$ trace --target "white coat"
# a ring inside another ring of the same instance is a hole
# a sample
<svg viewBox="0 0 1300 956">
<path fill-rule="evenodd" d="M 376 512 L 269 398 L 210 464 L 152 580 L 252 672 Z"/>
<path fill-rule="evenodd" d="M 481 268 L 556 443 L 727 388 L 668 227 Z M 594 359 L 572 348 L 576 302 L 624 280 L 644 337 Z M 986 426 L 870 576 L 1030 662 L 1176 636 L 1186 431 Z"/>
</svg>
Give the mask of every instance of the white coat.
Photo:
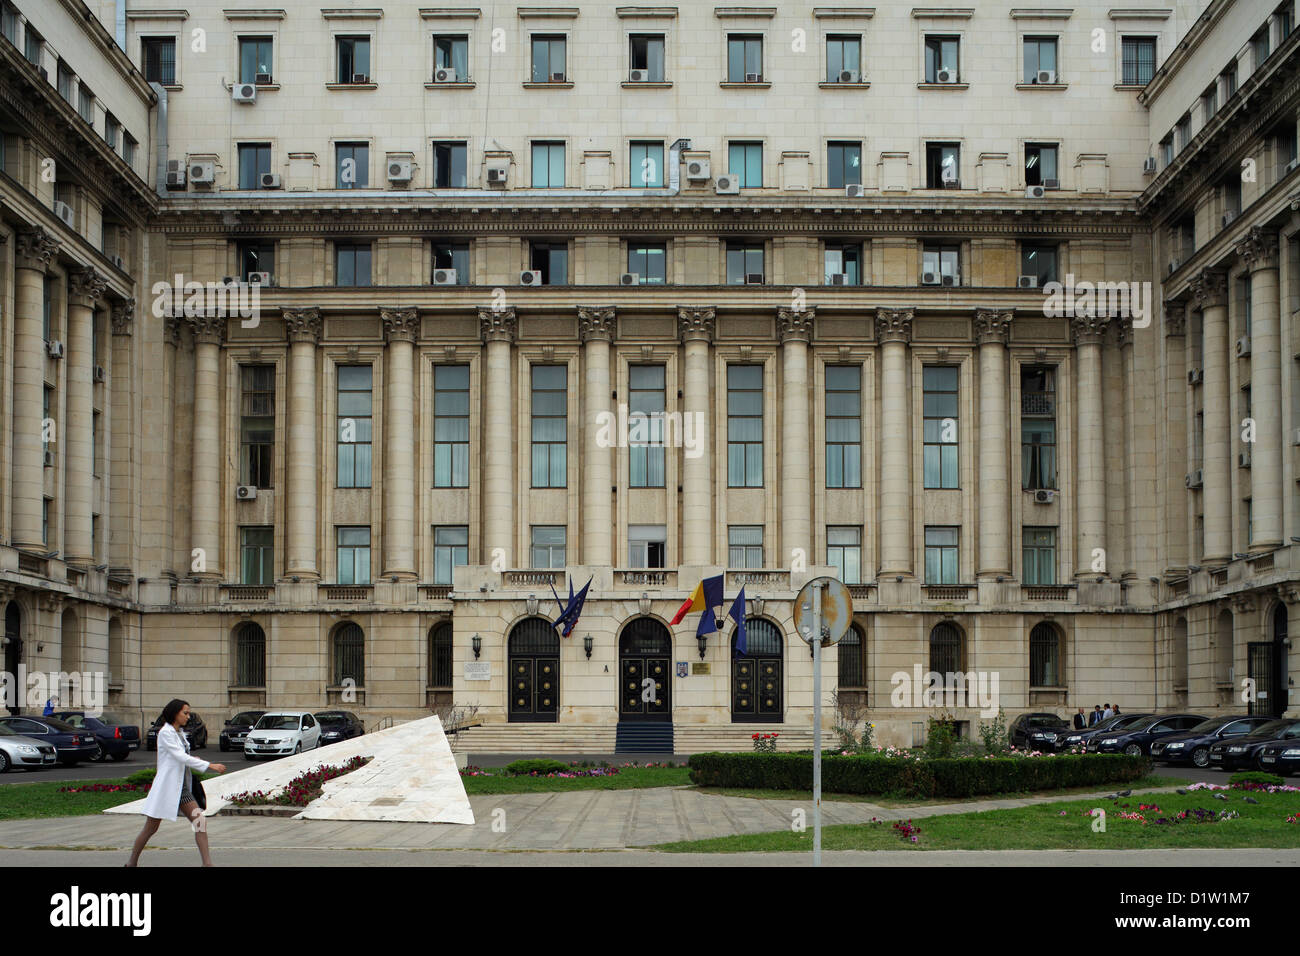
<svg viewBox="0 0 1300 956">
<path fill-rule="evenodd" d="M 173 820 L 177 819 L 180 797 L 187 767 L 194 771 L 202 772 L 207 770 L 210 763 L 189 755 L 188 740 L 170 724 L 165 723 L 160 727 L 157 737 L 157 773 L 150 791 L 146 797 L 143 814 L 152 818 Z"/>
</svg>

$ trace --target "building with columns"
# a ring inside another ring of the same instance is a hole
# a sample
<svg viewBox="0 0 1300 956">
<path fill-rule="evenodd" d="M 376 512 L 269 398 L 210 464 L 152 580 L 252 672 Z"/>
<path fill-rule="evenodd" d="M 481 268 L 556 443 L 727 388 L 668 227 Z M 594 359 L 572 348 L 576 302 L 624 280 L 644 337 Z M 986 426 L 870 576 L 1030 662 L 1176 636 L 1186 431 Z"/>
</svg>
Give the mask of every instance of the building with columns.
<svg viewBox="0 0 1300 956">
<path fill-rule="evenodd" d="M 6 601 L 6 669 L 107 671 L 111 709 L 150 718 L 175 695 L 212 721 L 249 707 L 354 709 L 370 722 L 473 710 L 465 745 L 481 751 L 747 748 L 760 729 L 797 748 L 811 739 L 812 657 L 792 628 L 795 593 L 813 576 L 839 576 L 853 594 L 854 627 L 824 658 L 823 686 L 868 715 L 880 742 L 911 745 L 940 711 L 972 735 L 993 710 L 1070 712 L 1091 706 L 1295 713 L 1288 612 L 1300 591 L 1295 444 L 1300 393 L 1287 316 L 1300 307 L 1300 178 L 1295 175 L 1299 61 L 1291 3 L 1209 0 L 1095 12 L 983 2 L 970 8 L 628 6 L 613 4 L 454 7 L 158 9 L 134 0 L 1 0 L 0 97 L 11 110 L 0 121 L 0 398 L 12 412 L 0 452 L 0 588 Z M 747 597 L 747 653 L 737 654 L 733 622 L 697 638 L 698 614 L 667 624 L 699 580 L 718 574 Z M 993 699 L 969 691 L 929 706 L 912 681 L 929 671 L 982 675 Z M 591 584 L 572 636 L 558 635 L 554 597 Z"/>
</svg>

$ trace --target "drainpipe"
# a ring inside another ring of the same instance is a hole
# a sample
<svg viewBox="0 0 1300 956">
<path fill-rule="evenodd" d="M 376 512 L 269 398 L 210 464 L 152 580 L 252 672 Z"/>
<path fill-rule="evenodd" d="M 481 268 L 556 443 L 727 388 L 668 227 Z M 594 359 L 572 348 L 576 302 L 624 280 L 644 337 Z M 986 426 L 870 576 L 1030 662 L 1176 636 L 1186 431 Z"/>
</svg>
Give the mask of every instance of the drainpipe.
<svg viewBox="0 0 1300 956">
<path fill-rule="evenodd" d="M 680 190 L 680 155 L 682 150 L 687 150 L 691 148 L 691 141 L 687 138 L 679 138 L 670 146 L 669 155 L 669 195 L 677 195 Z"/>
<path fill-rule="evenodd" d="M 162 197 L 167 196 L 166 179 L 168 152 L 168 141 L 167 126 L 168 120 L 167 91 L 159 82 L 150 82 L 150 86 L 158 97 L 157 114 L 157 126 L 155 138 L 156 172 L 155 192 Z"/>
</svg>

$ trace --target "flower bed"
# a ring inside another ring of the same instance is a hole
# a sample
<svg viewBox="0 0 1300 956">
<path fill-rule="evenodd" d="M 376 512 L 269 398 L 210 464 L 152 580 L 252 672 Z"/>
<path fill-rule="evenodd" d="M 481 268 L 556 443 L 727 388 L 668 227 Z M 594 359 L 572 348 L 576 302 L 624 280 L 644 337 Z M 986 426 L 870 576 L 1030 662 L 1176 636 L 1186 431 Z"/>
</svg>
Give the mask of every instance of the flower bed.
<svg viewBox="0 0 1300 956">
<path fill-rule="evenodd" d="M 369 763 L 374 758 L 358 756 L 352 758 L 341 766 L 323 765 L 294 778 L 283 788 L 277 791 L 246 791 L 227 798 L 232 806 L 240 808 L 255 806 L 273 806 L 304 807 L 321 795 L 323 786 L 328 781 L 345 775 Z"/>
<path fill-rule="evenodd" d="M 123 783 L 119 784 L 89 784 L 73 787 L 59 787 L 57 792 L 64 793 L 110 793 L 139 791 L 146 792 L 151 788 L 151 784 L 138 785 L 133 783 Z"/>
</svg>

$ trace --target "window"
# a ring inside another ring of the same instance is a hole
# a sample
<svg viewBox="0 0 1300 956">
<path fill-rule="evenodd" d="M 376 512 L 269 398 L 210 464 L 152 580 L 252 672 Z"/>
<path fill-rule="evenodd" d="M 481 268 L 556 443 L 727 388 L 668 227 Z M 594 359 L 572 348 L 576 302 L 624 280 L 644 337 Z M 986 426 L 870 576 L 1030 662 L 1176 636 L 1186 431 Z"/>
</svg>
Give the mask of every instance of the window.
<svg viewBox="0 0 1300 956">
<path fill-rule="evenodd" d="M 865 688 L 863 660 L 863 649 L 864 643 L 862 633 L 857 625 L 851 625 L 837 646 L 837 687 L 841 690 L 848 688 Z"/>
<path fill-rule="evenodd" d="M 42 507 L 42 542 L 48 546 L 49 540 L 49 528 L 52 504 L 52 499 L 48 498 L 43 498 Z"/>
<path fill-rule="evenodd" d="M 1160 150 L 1161 164 L 1162 168 L 1167 166 L 1172 163 L 1174 156 L 1173 138 L 1171 133 L 1162 139 L 1160 143 Z"/>
<path fill-rule="evenodd" d="M 454 567 L 468 564 L 468 526 L 441 526 L 435 528 L 434 541 L 434 584 L 445 585 L 453 584 Z"/>
<path fill-rule="evenodd" d="M 1034 366 L 1022 366 L 1020 374 L 1022 446 L 1022 488 L 1026 490 L 1051 489 L 1056 488 L 1055 371 L 1054 367 Z"/>
<path fill-rule="evenodd" d="M 761 188 L 763 184 L 763 148 L 760 142 L 730 142 L 729 147 L 729 174 L 737 178 L 740 188 Z"/>
<path fill-rule="evenodd" d="M 1022 530 L 1023 538 L 1023 583 L 1027 586 L 1047 586 L 1056 584 L 1056 528 L 1026 527 Z"/>
<path fill-rule="evenodd" d="M 1234 95 L 1237 90 L 1237 66 L 1235 58 L 1224 71 L 1220 74 L 1219 78 L 1223 85 L 1223 97 L 1225 101 L 1229 98 Z"/>
<path fill-rule="evenodd" d="M 1278 28 L 1278 38 L 1279 46 L 1288 38 L 1292 30 L 1292 24 L 1293 20 L 1291 4 L 1288 0 L 1288 2 L 1279 7 L 1275 12 Z"/>
<path fill-rule="evenodd" d="M 240 83 L 257 83 L 268 84 L 272 82 L 272 37 L 240 37 L 239 42 L 240 66 Z"/>
<path fill-rule="evenodd" d="M 533 242 L 530 246 L 530 260 L 532 269 L 541 272 L 541 280 L 543 285 L 566 285 L 568 281 L 567 269 L 568 259 L 567 244 Z"/>
<path fill-rule="evenodd" d="M 1221 195 L 1224 213 L 1234 217 L 1240 214 L 1242 207 L 1242 190 L 1240 174 L 1233 174 L 1221 182 Z"/>
<path fill-rule="evenodd" d="M 468 285 L 470 278 L 470 247 L 468 242 L 457 242 L 435 241 L 433 245 L 433 270 L 455 270 L 455 285 Z"/>
<path fill-rule="evenodd" d="M 54 403 L 54 389 L 47 385 L 43 389 L 43 421 L 47 421 L 51 419 L 51 414 Z M 55 433 L 42 427 L 42 435 L 43 451 L 50 452 L 52 442 L 46 436 Z"/>
<path fill-rule="evenodd" d="M 469 80 L 468 63 L 468 37 L 463 35 L 434 36 L 434 63 L 435 75 L 437 70 L 450 70 L 449 79 L 456 82 L 465 82 Z"/>
<path fill-rule="evenodd" d="M 663 417 L 665 410 L 665 367 L 661 365 L 634 365 L 629 367 L 629 483 L 631 487 L 665 487 L 665 457 L 663 427 Z"/>
<path fill-rule="evenodd" d="M 1191 138 L 1191 117 L 1189 112 L 1183 116 L 1176 125 L 1174 131 L 1176 147 L 1178 152 L 1182 152 L 1187 146 Z"/>
<path fill-rule="evenodd" d="M 1296 161 L 1300 154 L 1297 149 L 1297 129 L 1293 123 L 1287 123 L 1274 134 L 1274 141 L 1276 152 L 1276 161 L 1279 168 L 1278 178 L 1285 176 L 1290 170 L 1290 164 Z M 1240 187 L 1238 187 L 1238 196 L 1240 193 Z"/>
<path fill-rule="evenodd" d="M 923 278 L 927 275 L 933 277 L 933 284 L 960 285 L 959 246 L 934 243 L 924 243 L 922 251 L 922 264 Z"/>
<path fill-rule="evenodd" d="M 630 145 L 629 186 L 644 188 L 662 188 L 664 184 L 664 146 L 662 141 L 633 141 Z"/>
<path fill-rule="evenodd" d="M 43 39 L 28 20 L 26 26 L 24 51 L 26 59 L 34 65 L 40 66 L 43 43 Z"/>
<path fill-rule="evenodd" d="M 628 272 L 639 276 L 639 284 L 666 284 L 666 243 L 630 243 L 628 249 Z"/>
<path fill-rule="evenodd" d="M 857 584 L 861 582 L 861 542 L 862 528 L 854 526 L 846 527 L 827 527 L 827 564 L 836 568 L 836 577 L 846 584 Z"/>
<path fill-rule="evenodd" d="M 1057 281 L 1057 271 L 1058 251 L 1056 246 L 1030 243 L 1021 243 L 1021 270 L 1020 275 L 1036 277 L 1039 289 L 1049 282 Z"/>
<path fill-rule="evenodd" d="M 861 488 L 861 369 L 857 366 L 827 366 L 825 372 L 825 404 L 826 478 L 827 488 Z"/>
<path fill-rule="evenodd" d="M 562 526 L 532 526 L 531 531 L 532 538 L 530 552 L 532 569 L 562 569 L 566 567 L 565 543 L 566 539 L 566 528 Z"/>
<path fill-rule="evenodd" d="M 337 64 L 337 84 L 370 83 L 371 70 L 370 63 L 370 38 L 366 36 L 341 36 L 336 38 Z"/>
<path fill-rule="evenodd" d="M 1121 85 L 1144 86 L 1150 82 L 1154 75 L 1156 63 L 1156 37 L 1123 37 L 1121 44 L 1121 56 L 1122 68 Z"/>
<path fill-rule="evenodd" d="M 1047 188 L 1059 188 L 1058 149 L 1057 145 L 1039 144 L 1027 144 L 1025 148 L 1025 185 L 1041 185 Z"/>
<path fill-rule="evenodd" d="M 371 529 L 367 527 L 337 527 L 336 531 L 337 539 L 337 548 L 338 584 L 367 585 L 371 584 L 370 551 Z"/>
<path fill-rule="evenodd" d="M 861 40 L 859 35 L 829 35 L 826 40 L 827 82 L 856 81 L 861 79 Z M 849 80 L 840 75 L 846 71 L 855 79 Z"/>
<path fill-rule="evenodd" d="M 136 157 L 137 141 L 128 134 L 124 134 L 122 155 L 124 160 L 128 166 L 134 167 Z"/>
<path fill-rule="evenodd" d="M 92 472 L 93 476 L 99 476 L 102 474 L 100 466 L 99 454 L 100 442 L 100 432 L 101 412 L 98 410 L 92 410 L 92 454 L 91 458 Z"/>
<path fill-rule="evenodd" d="M 638 569 L 660 569 L 665 567 L 666 545 L 666 531 L 664 525 L 630 525 L 628 533 L 629 539 L 629 568 Z"/>
<path fill-rule="evenodd" d="M 952 489 L 958 487 L 958 401 L 959 371 L 956 367 L 938 366 L 926 366 L 923 370 L 923 431 L 924 487 L 928 489 Z"/>
<path fill-rule="evenodd" d="M 959 78 L 959 48 L 960 38 L 956 36 L 926 36 L 925 41 L 925 83 L 956 83 Z"/>
<path fill-rule="evenodd" d="M 364 687 L 364 634 L 360 626 L 352 622 L 341 624 L 333 637 L 333 655 L 331 676 L 334 686 L 342 686 L 345 681 L 351 682 L 350 686 Z"/>
<path fill-rule="evenodd" d="M 241 545 L 241 568 L 240 583 L 244 585 L 261 586 L 270 586 L 274 583 L 273 549 L 274 529 L 269 527 L 244 527 L 240 529 Z"/>
<path fill-rule="evenodd" d="M 763 569 L 763 526 L 729 526 L 728 531 L 729 546 L 728 569 Z"/>
<path fill-rule="evenodd" d="M 335 248 L 335 286 L 371 286 L 371 266 L 372 252 L 370 244 L 336 243 Z"/>
<path fill-rule="evenodd" d="M 1201 99 L 1205 123 L 1213 118 L 1217 111 L 1217 101 L 1218 85 L 1217 81 L 1208 87 L 1202 95 Z"/>
<path fill-rule="evenodd" d="M 960 184 L 960 145 L 953 143 L 928 143 L 926 147 L 926 189 L 958 188 Z"/>
<path fill-rule="evenodd" d="M 240 143 L 238 147 L 239 177 L 239 188 L 243 190 L 260 189 L 262 176 L 271 172 L 271 145 L 267 143 Z"/>
<path fill-rule="evenodd" d="M 1038 73 L 1042 71 L 1050 72 L 1053 76 L 1052 82 L 1057 82 L 1057 49 L 1058 39 L 1054 37 L 1025 37 L 1024 42 L 1023 83 L 1036 85 L 1039 81 Z"/>
<path fill-rule="evenodd" d="M 861 284 L 861 246 L 856 243 L 844 244 L 827 242 L 824 252 L 824 283 L 828 285 L 839 284 L 854 286 Z"/>
<path fill-rule="evenodd" d="M 152 37 L 142 39 L 142 64 L 146 81 L 157 82 L 163 85 L 175 85 L 175 58 L 176 42 L 174 37 Z"/>
<path fill-rule="evenodd" d="M 533 83 L 566 82 L 566 38 L 561 36 L 532 35 L 532 71 L 531 78 Z"/>
<path fill-rule="evenodd" d="M 240 483 L 261 489 L 273 488 L 275 420 L 275 366 L 271 365 L 241 365 Z"/>
<path fill-rule="evenodd" d="M 1041 622 L 1030 631 L 1030 687 L 1054 687 L 1061 686 L 1061 665 L 1060 640 L 1057 632 L 1049 623 Z"/>
<path fill-rule="evenodd" d="M 532 488 L 563 488 L 567 486 L 567 367 L 562 365 L 533 365 L 531 369 L 532 429 Z"/>
<path fill-rule="evenodd" d="M 55 277 L 47 276 L 44 280 L 43 301 L 43 341 L 48 344 L 54 338 L 54 330 L 53 315 L 55 304 L 55 296 L 57 289 L 57 283 Z"/>
<path fill-rule="evenodd" d="M 927 584 L 956 584 L 958 580 L 958 551 L 959 529 L 954 527 L 925 527 L 925 571 Z"/>
<path fill-rule="evenodd" d="M 445 621 L 434 626 L 430 632 L 429 687 L 451 689 L 453 683 L 453 624 Z"/>
<path fill-rule="evenodd" d="M 861 142 L 830 142 L 827 149 L 827 186 L 833 188 L 841 188 L 848 185 L 860 185 L 862 181 Z"/>
<path fill-rule="evenodd" d="M 647 82 L 661 83 L 665 81 L 665 37 L 660 34 L 651 35 L 633 34 L 630 38 L 630 69 L 638 71 L 645 71 Z"/>
<path fill-rule="evenodd" d="M 727 242 L 726 250 L 727 284 L 762 284 L 764 280 L 764 246 L 760 243 Z"/>
<path fill-rule="evenodd" d="M 739 35 L 733 34 L 728 36 L 728 53 L 727 82 L 735 83 L 754 82 L 762 82 L 763 76 L 762 66 L 763 42 L 762 37 L 757 35 Z"/>
<path fill-rule="evenodd" d="M 564 142 L 536 141 L 532 145 L 532 187 L 537 188 L 561 188 L 565 186 L 565 146 Z"/>
<path fill-rule="evenodd" d="M 728 487 L 763 487 L 763 408 L 764 396 L 763 367 L 759 365 L 727 365 L 728 458 Z"/>
<path fill-rule="evenodd" d="M 235 685 L 241 687 L 265 687 L 265 634 L 262 628 L 254 622 L 249 621 L 240 625 L 236 633 L 236 666 Z"/>
<path fill-rule="evenodd" d="M 237 254 L 239 265 L 239 276 L 242 281 L 248 281 L 251 273 L 264 272 L 274 274 L 274 243 L 262 240 L 237 243 Z"/>
<path fill-rule="evenodd" d="M 73 92 L 73 83 L 75 75 L 65 62 L 60 60 L 57 66 L 57 85 L 59 94 L 68 103 L 74 105 Z"/>
<path fill-rule="evenodd" d="M 0 33 L 12 44 L 17 45 L 18 23 L 18 12 L 9 2 L 2 2 L 0 6 Z"/>
<path fill-rule="evenodd" d="M 468 487 L 469 467 L 469 419 L 470 405 L 468 365 L 436 365 L 434 369 L 434 487 Z"/>
<path fill-rule="evenodd" d="M 433 147 L 434 173 L 434 188 L 467 188 L 467 144 L 463 142 L 434 142 Z"/>
<path fill-rule="evenodd" d="M 95 98 L 93 93 L 83 82 L 79 83 L 78 94 L 78 111 L 81 117 L 89 124 L 93 127 L 94 123 L 94 106 Z"/>
<path fill-rule="evenodd" d="M 1253 63 L 1256 70 L 1263 63 L 1270 53 L 1268 25 L 1264 25 L 1251 39 L 1252 57 Z"/>
<path fill-rule="evenodd" d="M 356 366 L 338 366 L 337 405 L 338 433 L 337 456 L 337 482 L 339 488 L 367 488 L 371 486 L 372 440 L 372 367 L 368 365 Z"/>
<path fill-rule="evenodd" d="M 336 148 L 336 189 L 367 188 L 369 184 L 368 143 L 337 143 Z"/>
</svg>

